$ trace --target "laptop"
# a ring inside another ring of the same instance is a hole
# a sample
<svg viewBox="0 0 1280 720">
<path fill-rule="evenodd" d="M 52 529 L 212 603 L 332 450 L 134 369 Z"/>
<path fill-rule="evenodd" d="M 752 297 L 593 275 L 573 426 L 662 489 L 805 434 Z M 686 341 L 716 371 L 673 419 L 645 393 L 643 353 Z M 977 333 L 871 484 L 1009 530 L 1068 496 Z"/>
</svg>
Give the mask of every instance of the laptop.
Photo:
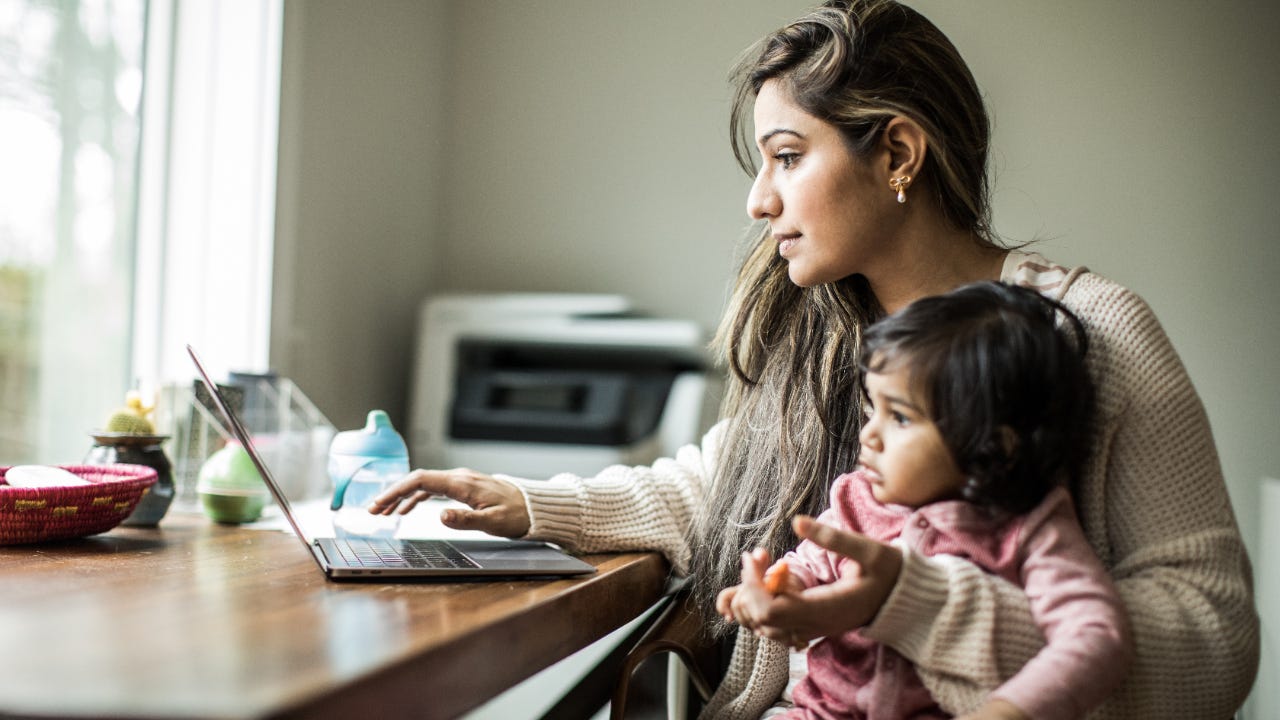
<svg viewBox="0 0 1280 720">
<path fill-rule="evenodd" d="M 242 444 L 290 527 L 327 577 L 332 580 L 384 580 L 402 578 L 435 580 L 541 578 L 589 574 L 596 571 L 594 567 L 546 543 L 528 541 L 443 539 L 413 540 L 408 539 L 318 538 L 308 541 L 296 519 L 281 486 L 277 483 L 247 431 L 216 384 L 210 378 L 193 348 L 188 344 L 187 350 L 211 398 L 225 419 L 233 436 Z"/>
</svg>

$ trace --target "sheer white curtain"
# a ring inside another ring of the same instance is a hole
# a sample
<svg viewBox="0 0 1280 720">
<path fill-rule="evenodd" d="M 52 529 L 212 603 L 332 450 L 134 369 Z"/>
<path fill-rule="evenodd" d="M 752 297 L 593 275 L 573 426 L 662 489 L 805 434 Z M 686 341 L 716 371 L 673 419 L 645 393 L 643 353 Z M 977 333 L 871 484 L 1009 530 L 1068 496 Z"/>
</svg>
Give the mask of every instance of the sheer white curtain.
<svg viewBox="0 0 1280 720">
<path fill-rule="evenodd" d="M 0 0 L 0 464 L 78 462 L 91 444 L 88 436 L 123 399 L 125 390 L 193 377 L 182 349 L 187 341 L 200 345 L 215 367 L 253 370 L 266 368 L 274 207 L 282 0 L 61 0 Z"/>
<path fill-rule="evenodd" d="M 184 345 L 193 343 L 216 374 L 227 369 L 260 371 L 267 370 L 282 26 L 282 0 L 239 0 L 230 3 L 201 0 L 151 0 L 141 174 L 135 315 L 134 366 L 139 377 L 171 382 L 193 376 Z"/>
<path fill-rule="evenodd" d="M 34 0 L 0 0 L 0 463 L 78 461 L 91 443 L 87 434 L 121 400 L 128 381 L 134 209 L 144 5 L 142 0 L 39 2 Z"/>
</svg>

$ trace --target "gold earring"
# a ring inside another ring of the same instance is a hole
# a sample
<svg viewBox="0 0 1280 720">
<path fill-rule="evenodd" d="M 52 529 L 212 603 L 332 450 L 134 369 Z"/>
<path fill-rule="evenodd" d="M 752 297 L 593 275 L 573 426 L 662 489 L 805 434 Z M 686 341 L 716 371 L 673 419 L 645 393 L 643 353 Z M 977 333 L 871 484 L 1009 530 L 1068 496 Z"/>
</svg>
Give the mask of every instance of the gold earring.
<svg viewBox="0 0 1280 720">
<path fill-rule="evenodd" d="M 906 198 L 905 191 L 912 181 L 912 177 L 908 175 L 905 175 L 893 178 L 889 182 L 890 188 L 897 191 L 897 203 L 906 203 Z"/>
</svg>

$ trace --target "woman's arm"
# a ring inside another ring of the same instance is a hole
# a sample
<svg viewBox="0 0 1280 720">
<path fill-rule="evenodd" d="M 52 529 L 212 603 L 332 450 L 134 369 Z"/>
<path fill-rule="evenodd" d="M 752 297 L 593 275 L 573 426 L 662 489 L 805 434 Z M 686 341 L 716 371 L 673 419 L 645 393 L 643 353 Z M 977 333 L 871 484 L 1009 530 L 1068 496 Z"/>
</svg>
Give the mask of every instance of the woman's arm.
<svg viewBox="0 0 1280 720">
<path fill-rule="evenodd" d="M 554 542 L 581 552 L 657 550 L 666 556 L 677 573 L 683 574 L 688 568 L 690 527 L 696 512 L 705 502 L 720 433 L 724 427 L 721 422 L 704 436 L 701 445 L 689 445 L 678 450 L 674 458 L 659 459 L 650 466 L 611 466 L 592 478 L 583 478 L 570 474 L 560 474 L 546 481 L 527 480 L 506 476 L 497 476 L 516 485 L 523 494 L 531 524 L 527 537 Z"/>
<path fill-rule="evenodd" d="M 705 487 L 712 475 L 710 465 L 723 424 L 713 427 L 704 437 L 701 446 L 690 445 L 678 450 L 675 458 L 661 459 L 649 467 L 611 466 L 592 479 L 563 473 L 547 481 L 527 480 L 505 475 L 487 475 L 464 469 L 441 471 L 417 469 L 376 498 L 369 511 L 383 514 L 406 513 L 431 496 L 444 496 L 470 506 L 445 510 L 440 518 L 447 527 L 483 531 L 506 537 L 523 537 L 551 541 L 582 552 L 637 550 L 663 551 L 678 573 L 686 570 L 689 556 L 688 531 L 696 508 L 704 502 Z"/>
</svg>

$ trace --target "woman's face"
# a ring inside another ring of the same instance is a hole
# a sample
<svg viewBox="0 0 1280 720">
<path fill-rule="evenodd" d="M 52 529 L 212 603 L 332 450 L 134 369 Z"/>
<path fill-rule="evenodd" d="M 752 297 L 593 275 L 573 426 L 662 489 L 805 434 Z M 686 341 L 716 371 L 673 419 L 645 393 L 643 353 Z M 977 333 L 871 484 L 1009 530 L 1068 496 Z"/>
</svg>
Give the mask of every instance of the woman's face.
<svg viewBox="0 0 1280 720">
<path fill-rule="evenodd" d="M 857 158 L 846 144 L 836 127 L 801 110 L 777 80 L 766 81 L 758 94 L 754 109 L 754 123 L 762 164 L 748 197 L 747 208 L 752 219 L 768 221 L 780 255 L 788 262 L 789 278 L 799 286 L 807 287 L 842 279 L 855 273 L 870 274 L 879 248 L 892 227 L 891 212 L 896 204 L 895 194 L 873 169 L 872 163 Z"/>
</svg>

